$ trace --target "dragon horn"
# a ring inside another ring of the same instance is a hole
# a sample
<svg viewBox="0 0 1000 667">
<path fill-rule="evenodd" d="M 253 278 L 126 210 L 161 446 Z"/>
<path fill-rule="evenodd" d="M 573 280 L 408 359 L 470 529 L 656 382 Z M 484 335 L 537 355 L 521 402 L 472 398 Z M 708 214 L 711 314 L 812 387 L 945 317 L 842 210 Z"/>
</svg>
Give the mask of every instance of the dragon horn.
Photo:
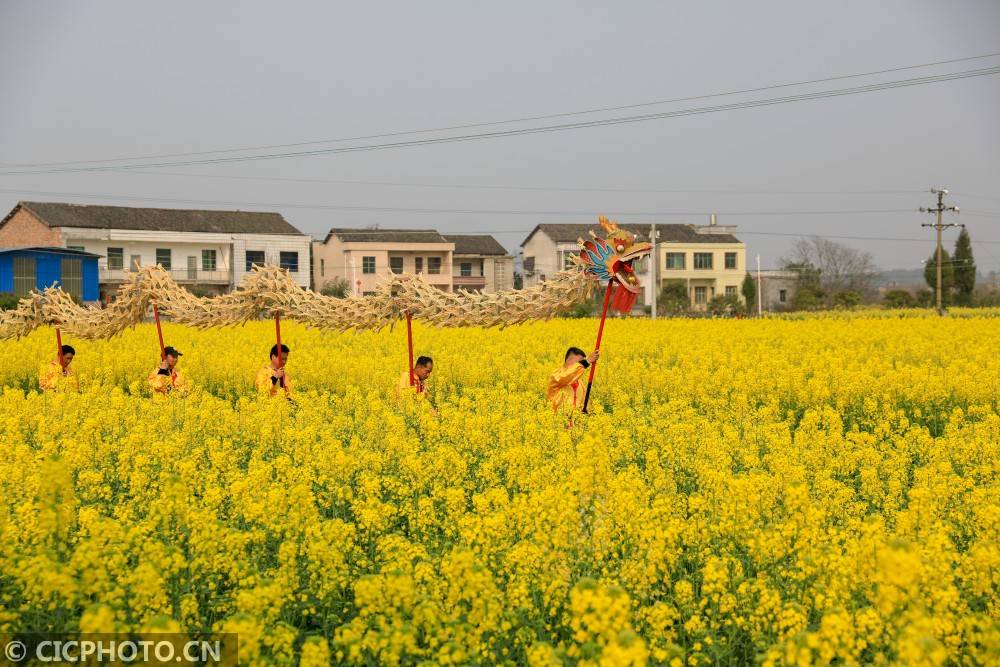
<svg viewBox="0 0 1000 667">
<path fill-rule="evenodd" d="M 619 230 L 618 224 L 614 221 L 610 221 L 606 216 L 601 215 L 599 218 L 599 223 L 609 235 Z"/>
</svg>

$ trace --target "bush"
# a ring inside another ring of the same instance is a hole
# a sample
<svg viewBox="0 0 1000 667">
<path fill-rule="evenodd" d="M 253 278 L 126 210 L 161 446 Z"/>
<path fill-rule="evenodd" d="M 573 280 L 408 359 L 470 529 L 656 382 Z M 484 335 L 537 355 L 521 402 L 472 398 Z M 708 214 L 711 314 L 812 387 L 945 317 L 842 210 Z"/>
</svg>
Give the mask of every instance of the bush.
<svg viewBox="0 0 1000 667">
<path fill-rule="evenodd" d="M 833 301 L 835 307 L 842 308 L 853 308 L 859 306 L 862 300 L 861 294 L 853 290 L 845 290 L 835 294 Z"/>
<path fill-rule="evenodd" d="M 344 278 L 336 278 L 336 279 L 326 282 L 319 290 L 322 295 L 339 298 L 344 298 L 350 294 L 350 282 Z"/>
<path fill-rule="evenodd" d="M 5 310 L 10 310 L 16 308 L 19 300 L 13 293 L 3 292 L 0 295 L 0 311 Z"/>
<path fill-rule="evenodd" d="M 897 289 L 887 291 L 884 296 L 884 303 L 887 308 L 911 308 L 915 306 L 916 301 L 913 295 L 909 291 Z"/>
<path fill-rule="evenodd" d="M 708 311 L 714 315 L 721 315 L 732 316 L 744 313 L 744 306 L 738 297 L 734 296 L 718 295 L 712 299 L 708 305 Z"/>
<path fill-rule="evenodd" d="M 657 299 L 657 307 L 658 315 L 666 315 L 670 316 L 686 313 L 690 308 L 690 300 L 685 282 L 678 280 L 667 280 L 661 290 Z"/>
</svg>

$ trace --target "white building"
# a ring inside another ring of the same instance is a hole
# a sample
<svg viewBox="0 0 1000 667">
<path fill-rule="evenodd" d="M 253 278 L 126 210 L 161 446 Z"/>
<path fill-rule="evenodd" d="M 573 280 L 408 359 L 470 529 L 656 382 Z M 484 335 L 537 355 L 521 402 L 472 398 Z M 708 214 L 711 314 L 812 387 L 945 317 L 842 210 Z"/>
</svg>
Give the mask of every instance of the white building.
<svg viewBox="0 0 1000 667">
<path fill-rule="evenodd" d="M 227 292 L 240 282 L 252 264 L 271 264 L 287 268 L 299 286 L 310 286 L 310 237 L 302 233 L 277 213 L 141 208 L 81 205 L 60 203 L 21 202 L 0 223 L 0 247 L 35 245 L 60 246 L 99 254 L 99 280 L 102 299 L 111 294 L 124 279 L 126 269 L 159 264 L 179 283 L 196 292 L 213 293 Z"/>
</svg>

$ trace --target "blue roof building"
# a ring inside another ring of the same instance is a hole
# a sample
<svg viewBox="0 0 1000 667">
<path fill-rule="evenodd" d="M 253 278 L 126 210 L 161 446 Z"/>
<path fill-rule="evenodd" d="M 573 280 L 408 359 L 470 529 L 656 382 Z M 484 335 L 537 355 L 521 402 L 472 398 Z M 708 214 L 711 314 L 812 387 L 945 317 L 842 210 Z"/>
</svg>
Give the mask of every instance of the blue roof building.
<svg viewBox="0 0 1000 667">
<path fill-rule="evenodd" d="M 81 302 L 99 301 L 97 254 L 59 247 L 21 247 L 17 248 L 0 248 L 0 292 L 11 293 L 18 297 L 27 296 L 31 290 L 42 290 L 47 287 L 57 285 Z"/>
</svg>

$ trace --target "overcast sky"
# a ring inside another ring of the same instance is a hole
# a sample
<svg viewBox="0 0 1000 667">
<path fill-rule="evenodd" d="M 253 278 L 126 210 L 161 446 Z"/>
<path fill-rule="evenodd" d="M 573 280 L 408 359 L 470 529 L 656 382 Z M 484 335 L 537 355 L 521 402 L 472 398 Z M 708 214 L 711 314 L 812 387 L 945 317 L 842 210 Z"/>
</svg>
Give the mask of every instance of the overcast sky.
<svg viewBox="0 0 1000 667">
<path fill-rule="evenodd" d="M 667 100 L 1000 52 L 1000 3 L 995 0 L 770 1 L 740 2 L 420 2 L 51 2 L 0 0 L 0 172 L 31 169 L 15 165 L 167 154 L 356 137 Z M 933 231 L 919 226 L 931 218 L 914 210 L 930 203 L 929 186 L 948 186 L 974 241 L 981 270 L 1000 269 L 1000 76 L 994 75 L 879 92 L 586 129 L 404 148 L 208 165 L 146 168 L 171 175 L 114 171 L 0 175 L 0 208 L 8 210 L 20 199 L 176 207 L 275 210 L 308 234 L 321 235 L 331 226 L 378 226 L 492 233 L 513 252 L 537 222 L 589 222 L 605 211 L 632 223 L 705 223 L 713 210 L 748 243 L 748 258 L 760 253 L 764 266 L 774 266 L 798 234 L 915 239 L 890 241 L 844 240 L 869 249 L 883 268 L 916 268 L 932 249 Z M 997 57 L 872 77 L 509 125 L 233 154 L 246 155 L 410 140 L 701 107 L 1000 65 Z M 899 213 L 735 215 L 746 212 L 871 210 L 914 209 Z M 467 212 L 340 210 L 330 207 L 462 210 Z M 379 182 L 383 184 L 293 182 L 268 178 Z M 189 203 L 172 199 L 232 202 L 233 206 Z"/>
</svg>

